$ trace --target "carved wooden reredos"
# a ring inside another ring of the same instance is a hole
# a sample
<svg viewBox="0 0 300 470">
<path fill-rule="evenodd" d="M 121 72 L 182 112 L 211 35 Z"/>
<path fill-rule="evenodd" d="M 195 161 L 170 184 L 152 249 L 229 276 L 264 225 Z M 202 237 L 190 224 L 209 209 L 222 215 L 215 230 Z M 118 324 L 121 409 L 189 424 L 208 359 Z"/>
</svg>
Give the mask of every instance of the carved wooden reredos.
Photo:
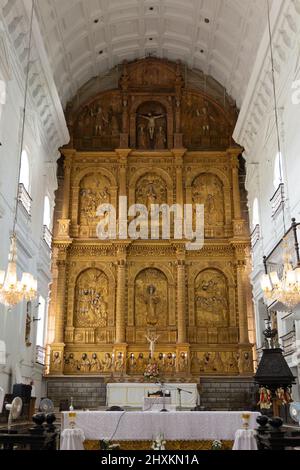
<svg viewBox="0 0 300 470">
<path fill-rule="evenodd" d="M 49 325 L 49 374 L 96 374 L 141 377 L 150 354 L 146 335 L 157 335 L 156 356 L 162 374 L 169 378 L 208 374 L 221 375 L 253 374 L 252 347 L 249 341 L 249 332 L 252 328 L 251 291 L 247 275 L 249 268 L 249 235 L 240 200 L 238 149 L 231 138 L 238 113 L 233 103 L 219 84 L 199 72 L 186 70 L 182 64 L 149 58 L 124 65 L 102 79 L 96 79 L 84 86 L 68 107 L 66 112 L 71 138 L 69 145 L 62 149 L 61 170 L 57 194 L 53 248 L 53 273 Z M 146 241 L 121 240 L 101 242 L 96 236 L 97 208 L 101 203 L 111 203 L 118 209 L 119 196 L 127 196 L 129 204 L 138 203 L 148 207 L 152 204 L 199 203 L 205 206 L 205 247 L 200 251 L 187 251 L 185 241 L 170 240 Z"/>
</svg>

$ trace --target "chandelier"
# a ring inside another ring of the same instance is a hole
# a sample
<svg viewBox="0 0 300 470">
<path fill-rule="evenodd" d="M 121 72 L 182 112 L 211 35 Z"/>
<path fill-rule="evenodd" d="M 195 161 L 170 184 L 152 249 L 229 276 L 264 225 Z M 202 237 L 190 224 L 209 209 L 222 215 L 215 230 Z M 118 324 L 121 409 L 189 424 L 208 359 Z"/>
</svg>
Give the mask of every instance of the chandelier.
<svg viewBox="0 0 300 470">
<path fill-rule="evenodd" d="M 300 303 L 300 267 L 294 269 L 291 263 L 289 254 L 285 243 L 283 261 L 283 273 L 281 279 L 276 271 L 272 271 L 269 275 L 267 271 L 266 258 L 265 259 L 265 268 L 266 272 L 263 276 L 261 282 L 261 286 L 266 299 L 273 302 L 277 301 L 285 305 L 292 310 Z"/>
<path fill-rule="evenodd" d="M 13 229 L 12 235 L 10 241 L 10 247 L 7 271 L 0 271 L 0 303 L 12 308 L 24 300 L 30 301 L 37 297 L 37 282 L 31 274 L 27 273 L 23 273 L 20 281 L 18 281 L 17 270 L 17 243 L 16 230 L 18 210 L 18 197 L 19 183 L 21 168 L 21 156 L 23 149 L 25 129 L 26 110 L 28 89 L 31 51 L 33 25 L 34 7 L 34 0 L 32 0 L 32 6 L 30 24 L 29 44 L 28 53 L 27 70 L 26 74 L 25 91 L 23 114 L 22 124 L 21 145 L 21 149 L 19 159 L 19 170 L 17 175 L 18 179 L 17 184 L 17 193 L 15 203 L 15 207 Z"/>
<path fill-rule="evenodd" d="M 16 260 L 17 262 L 17 256 L 16 237 L 12 235 L 8 260 L 9 260 L 7 271 L 0 271 L 0 302 L 7 306 L 12 307 L 24 300 L 29 301 L 33 300 L 37 294 L 37 282 L 30 273 L 23 273 L 21 281 L 18 281 Z"/>
</svg>

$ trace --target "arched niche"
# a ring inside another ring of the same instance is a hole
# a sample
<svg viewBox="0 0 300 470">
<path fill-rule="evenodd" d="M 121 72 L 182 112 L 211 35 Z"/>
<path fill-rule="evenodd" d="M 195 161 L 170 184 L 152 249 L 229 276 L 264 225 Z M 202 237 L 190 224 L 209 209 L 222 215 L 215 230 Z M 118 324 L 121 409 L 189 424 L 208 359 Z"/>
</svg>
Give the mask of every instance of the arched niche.
<svg viewBox="0 0 300 470">
<path fill-rule="evenodd" d="M 136 147 L 141 150 L 151 149 L 154 150 L 163 150 L 167 148 L 167 137 L 168 133 L 167 122 L 167 115 L 166 108 L 161 103 L 150 101 L 141 104 L 137 110 L 136 123 Z"/>
<path fill-rule="evenodd" d="M 164 328 L 168 326 L 169 298 L 169 291 L 168 280 L 165 274 L 159 269 L 151 267 L 143 270 L 136 276 L 134 284 L 134 307 L 135 315 L 134 319 L 136 327 L 145 327 L 145 329 L 152 327 L 160 328 Z"/>
<path fill-rule="evenodd" d="M 96 227 L 99 219 L 96 215 L 97 210 L 100 205 L 108 203 L 117 208 L 117 194 L 118 192 L 115 178 L 109 171 L 98 167 L 99 168 L 87 168 L 78 174 L 74 180 L 74 184 L 72 188 L 72 228 L 74 237 L 79 236 L 82 238 L 96 238 Z"/>
<path fill-rule="evenodd" d="M 143 182 L 147 182 L 147 185 L 151 185 L 151 181 L 153 183 L 155 191 L 156 186 L 159 193 L 158 197 L 159 203 L 166 203 L 171 206 L 173 203 L 173 183 L 172 179 L 169 174 L 162 169 L 156 168 L 152 168 L 150 171 L 144 168 L 142 168 L 135 172 L 130 181 L 129 188 L 129 205 L 134 205 L 137 201 L 137 197 L 142 186 Z M 147 206 L 147 197 L 145 192 L 145 196 L 138 197 L 139 202 Z"/>
<path fill-rule="evenodd" d="M 222 181 L 216 174 L 210 173 L 201 173 L 192 181 L 192 200 L 193 204 L 199 204 L 204 205 L 205 226 L 210 228 L 217 227 L 223 227 L 225 223 L 225 207 L 224 186 Z"/>
<path fill-rule="evenodd" d="M 229 291 L 227 278 L 222 272 L 216 269 L 210 268 L 202 271 L 196 276 L 194 286 L 195 318 L 197 327 L 206 328 L 213 328 L 228 327 L 229 325 L 230 306 L 229 301 Z"/>
<path fill-rule="evenodd" d="M 74 328 L 90 328 L 95 329 L 107 327 L 108 319 L 109 291 L 109 281 L 107 275 L 101 270 L 96 268 L 92 268 L 84 271 L 79 275 L 76 281 L 74 297 L 75 298 L 74 313 Z"/>
<path fill-rule="evenodd" d="M 166 117 L 166 132 L 167 148 L 173 148 L 174 128 L 174 118 L 173 105 L 172 100 L 170 100 L 165 96 L 155 95 L 148 98 L 144 96 L 136 96 L 134 101 L 130 109 L 130 148 L 138 148 L 137 135 L 137 125 L 139 121 L 139 116 L 140 112 L 145 105 L 145 112 L 149 108 L 156 114 L 160 114 L 160 111 L 164 110 Z"/>
</svg>

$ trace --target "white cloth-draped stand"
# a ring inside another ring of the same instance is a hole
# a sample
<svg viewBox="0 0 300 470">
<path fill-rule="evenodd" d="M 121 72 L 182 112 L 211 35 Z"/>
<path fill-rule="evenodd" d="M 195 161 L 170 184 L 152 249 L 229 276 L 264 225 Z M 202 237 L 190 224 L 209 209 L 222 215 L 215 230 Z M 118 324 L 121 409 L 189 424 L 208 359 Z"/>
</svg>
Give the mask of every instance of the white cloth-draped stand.
<svg viewBox="0 0 300 470">
<path fill-rule="evenodd" d="M 61 439 L 60 450 L 65 451 L 80 451 L 84 450 L 84 446 L 83 444 L 85 440 L 85 436 L 83 431 L 80 429 L 74 428 L 76 429 L 66 429 L 62 432 L 61 437 Z"/>
<path fill-rule="evenodd" d="M 225 440 L 234 441 L 237 430 L 241 429 L 242 419 L 242 412 L 180 412 L 166 413 L 132 412 L 122 412 L 92 411 L 90 412 L 76 412 L 76 417 L 71 420 L 76 422 L 76 427 L 82 430 L 86 440 L 131 441 L 137 440 L 144 441 L 152 441 L 153 437 L 163 434 L 165 439 L 170 441 L 181 440 L 187 441 L 194 440 L 198 441 L 209 440 Z M 69 428 L 69 420 L 68 411 L 62 414 L 62 430 Z M 250 429 L 255 429 L 256 425 L 256 418 L 261 414 L 257 413 L 250 413 Z"/>
<path fill-rule="evenodd" d="M 240 429 L 236 433 L 235 440 L 233 448 L 234 451 L 256 451 L 258 450 L 257 443 L 255 436 L 255 431 L 251 429 L 245 430 Z"/>
</svg>

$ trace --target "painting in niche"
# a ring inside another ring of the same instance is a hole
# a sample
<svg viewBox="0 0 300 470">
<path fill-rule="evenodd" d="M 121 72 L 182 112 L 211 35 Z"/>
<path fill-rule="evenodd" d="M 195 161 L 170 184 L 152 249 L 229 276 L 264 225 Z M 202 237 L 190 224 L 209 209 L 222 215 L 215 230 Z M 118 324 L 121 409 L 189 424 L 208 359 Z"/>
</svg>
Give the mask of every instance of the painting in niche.
<svg viewBox="0 0 300 470">
<path fill-rule="evenodd" d="M 80 275 L 76 283 L 75 302 L 75 328 L 102 328 L 107 326 L 108 308 L 108 295 L 109 291 L 108 286 L 108 279 L 105 273 L 96 269 L 89 269 Z"/>
<path fill-rule="evenodd" d="M 89 105 L 84 107 L 80 113 L 74 125 L 74 134 L 76 137 L 76 142 L 77 148 L 117 148 L 119 144 L 119 138 L 122 127 L 122 106 L 121 97 L 113 93 L 105 95 L 96 101 Z"/>
<path fill-rule="evenodd" d="M 138 108 L 136 119 L 137 125 L 136 133 L 137 137 L 137 148 L 142 149 L 151 149 L 162 150 L 167 148 L 167 114 L 165 108 L 160 103 L 154 102 L 146 102 Z"/>
<path fill-rule="evenodd" d="M 111 202 L 110 187 L 111 185 L 109 179 L 99 174 L 92 174 L 87 176 L 81 181 L 80 188 L 80 202 L 79 206 L 80 210 L 80 219 L 79 221 L 80 225 L 91 226 L 95 225 L 96 226 L 100 219 L 96 216 L 98 207 L 102 204 L 108 204 Z"/>
<path fill-rule="evenodd" d="M 194 204 L 200 204 L 204 205 L 205 226 L 209 226 L 213 227 L 218 226 L 223 226 L 225 221 L 224 212 L 224 194 L 223 185 L 220 179 L 215 174 L 202 174 L 195 179 L 192 186 L 192 199 Z"/>
<path fill-rule="evenodd" d="M 187 93 L 184 97 L 182 103 L 182 131 L 184 135 L 184 145 L 188 148 L 192 148 L 225 147 L 229 145 L 230 139 L 230 126 L 225 117 L 214 103 L 200 96 Z"/>
<path fill-rule="evenodd" d="M 219 271 L 212 269 L 208 269 L 199 274 L 195 282 L 195 306 L 197 326 L 204 327 L 217 327 L 228 326 L 229 309 L 228 290 L 227 281 L 224 275 Z"/>
<path fill-rule="evenodd" d="M 137 327 L 163 327 L 167 326 L 168 310 L 168 284 L 166 276 L 160 270 L 154 269 L 146 269 L 139 274 L 135 282 L 135 319 Z"/>
</svg>

